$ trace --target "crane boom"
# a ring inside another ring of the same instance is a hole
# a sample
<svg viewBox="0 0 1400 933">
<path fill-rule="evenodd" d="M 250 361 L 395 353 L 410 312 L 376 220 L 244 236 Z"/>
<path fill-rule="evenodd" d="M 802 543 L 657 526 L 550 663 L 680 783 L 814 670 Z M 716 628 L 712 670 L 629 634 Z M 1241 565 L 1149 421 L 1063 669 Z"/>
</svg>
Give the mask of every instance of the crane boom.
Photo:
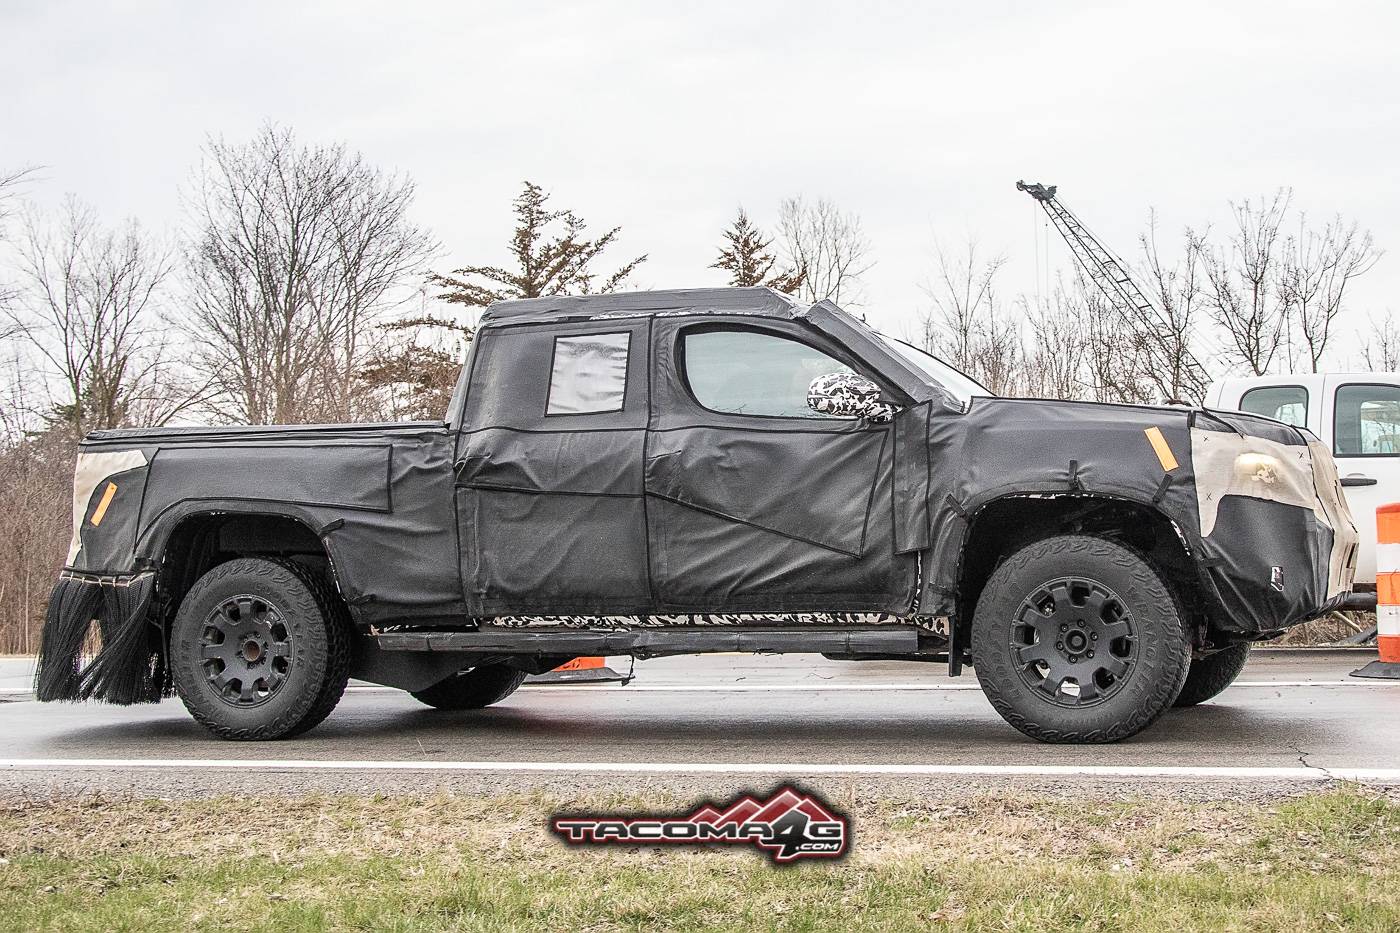
<svg viewBox="0 0 1400 933">
<path fill-rule="evenodd" d="M 1135 328 L 1144 329 L 1155 337 L 1146 349 L 1154 367 L 1171 368 L 1171 361 L 1163 359 L 1162 347 L 1170 342 L 1176 330 L 1172 323 L 1142 291 L 1115 256 L 1056 197 L 1057 187 L 1017 181 L 1017 189 L 1026 192 L 1038 202 L 1070 248 L 1077 262 L 1125 321 Z M 1205 369 L 1183 343 L 1179 364 L 1183 371 L 1175 382 L 1192 393 L 1200 393 L 1210 381 Z"/>
</svg>

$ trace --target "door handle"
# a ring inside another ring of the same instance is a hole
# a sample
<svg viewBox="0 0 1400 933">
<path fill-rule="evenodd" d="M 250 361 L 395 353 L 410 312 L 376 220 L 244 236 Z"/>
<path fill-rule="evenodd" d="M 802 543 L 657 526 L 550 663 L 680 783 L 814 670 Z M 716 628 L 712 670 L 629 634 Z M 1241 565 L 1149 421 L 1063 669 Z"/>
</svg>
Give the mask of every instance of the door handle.
<svg viewBox="0 0 1400 933">
<path fill-rule="evenodd" d="M 1346 487 L 1353 487 L 1372 486 L 1377 485 L 1378 481 L 1377 479 L 1359 475 L 1340 477 L 1341 486 Z"/>
</svg>

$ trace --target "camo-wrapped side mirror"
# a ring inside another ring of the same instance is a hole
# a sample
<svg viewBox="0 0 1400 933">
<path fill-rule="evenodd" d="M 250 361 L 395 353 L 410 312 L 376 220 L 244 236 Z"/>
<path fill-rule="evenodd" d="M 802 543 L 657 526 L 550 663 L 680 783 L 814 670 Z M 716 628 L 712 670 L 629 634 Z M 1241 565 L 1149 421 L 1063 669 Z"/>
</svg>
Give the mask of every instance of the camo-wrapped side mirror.
<svg viewBox="0 0 1400 933">
<path fill-rule="evenodd" d="M 859 418 L 878 423 L 889 422 L 897 412 L 898 408 L 882 399 L 879 386 L 862 376 L 851 373 L 832 373 L 816 377 L 809 385 L 807 399 L 809 407 L 815 412 L 826 416 Z"/>
</svg>

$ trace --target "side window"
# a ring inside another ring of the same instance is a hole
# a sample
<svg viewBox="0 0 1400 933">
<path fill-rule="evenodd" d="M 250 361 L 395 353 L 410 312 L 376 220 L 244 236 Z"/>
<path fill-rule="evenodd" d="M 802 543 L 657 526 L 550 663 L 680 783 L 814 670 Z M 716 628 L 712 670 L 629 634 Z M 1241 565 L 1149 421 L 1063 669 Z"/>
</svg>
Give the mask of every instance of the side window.
<svg viewBox="0 0 1400 933">
<path fill-rule="evenodd" d="M 1336 456 L 1389 456 L 1400 455 L 1400 386 L 1361 384 L 1340 386 L 1335 395 L 1334 452 Z"/>
<path fill-rule="evenodd" d="M 1272 386 L 1252 389 L 1246 392 L 1240 402 L 1240 410 L 1281 421 L 1297 427 L 1307 427 L 1308 392 L 1303 386 Z"/>
<path fill-rule="evenodd" d="M 683 339 L 684 376 L 698 402 L 706 408 L 722 413 L 790 418 L 832 418 L 813 411 L 807 404 L 808 386 L 816 377 L 832 373 L 852 373 L 851 369 L 839 361 L 798 341 L 760 332 L 734 329 L 687 332 Z"/>
<path fill-rule="evenodd" d="M 624 406 L 630 333 L 619 333 L 555 337 L 546 415 L 584 414 L 621 411 Z"/>
</svg>

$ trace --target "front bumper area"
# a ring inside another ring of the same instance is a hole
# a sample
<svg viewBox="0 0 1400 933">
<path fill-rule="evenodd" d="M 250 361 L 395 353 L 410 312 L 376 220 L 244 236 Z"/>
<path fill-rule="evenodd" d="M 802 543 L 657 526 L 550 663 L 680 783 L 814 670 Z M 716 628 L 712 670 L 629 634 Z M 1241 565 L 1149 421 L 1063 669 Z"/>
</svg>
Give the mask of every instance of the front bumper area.
<svg viewBox="0 0 1400 933">
<path fill-rule="evenodd" d="M 1359 537 L 1344 499 L 1332 457 L 1322 444 L 1280 424 L 1275 427 L 1297 434 L 1296 443 L 1242 432 L 1192 431 L 1192 450 L 1201 523 L 1202 564 L 1222 609 L 1213 621 L 1223 631 L 1251 635 L 1275 632 L 1342 607 L 1350 596 Z"/>
</svg>

